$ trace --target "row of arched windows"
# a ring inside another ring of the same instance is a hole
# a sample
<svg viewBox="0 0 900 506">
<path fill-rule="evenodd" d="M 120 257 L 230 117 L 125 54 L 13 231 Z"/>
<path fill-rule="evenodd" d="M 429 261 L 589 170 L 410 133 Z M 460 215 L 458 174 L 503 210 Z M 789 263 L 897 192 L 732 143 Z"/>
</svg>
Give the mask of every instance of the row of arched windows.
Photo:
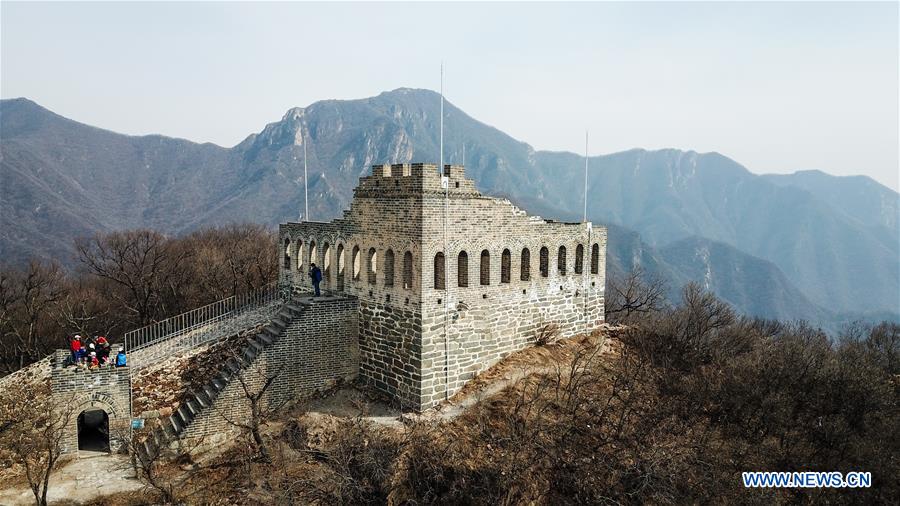
<svg viewBox="0 0 900 506">
<path fill-rule="evenodd" d="M 374 247 L 368 249 L 365 255 L 365 279 L 368 283 L 373 285 L 377 283 L 378 271 L 378 252 Z M 383 273 L 384 286 L 395 286 L 395 255 L 392 249 L 387 249 L 384 254 Z M 407 251 L 403 254 L 402 279 L 402 288 L 411 289 L 413 285 L 413 257 L 411 251 Z M 362 278 L 363 256 L 358 245 L 351 250 L 351 280 L 359 282 Z M 326 242 L 323 246 L 323 265 L 320 265 L 326 285 L 330 280 L 331 274 L 331 246 Z M 345 249 L 343 244 L 337 244 L 337 277 L 342 280 L 345 273 Z M 291 238 L 285 238 L 284 245 L 283 268 L 288 270 L 292 269 L 292 259 Z M 296 252 L 296 269 L 301 272 L 305 272 L 304 253 L 304 243 L 298 240 Z M 311 240 L 308 245 L 309 253 L 308 261 L 314 261 L 318 259 L 316 242 Z"/>
<path fill-rule="evenodd" d="M 469 287 L 469 254 L 465 251 L 461 251 L 457 257 L 457 287 Z M 435 289 L 445 289 L 446 267 L 446 260 L 443 252 L 438 252 L 434 258 L 434 281 L 433 285 Z M 489 250 L 483 250 L 480 255 L 479 274 L 479 285 L 484 286 L 490 285 L 491 258 Z M 529 248 L 523 248 L 520 255 L 520 267 L 519 280 L 528 282 L 531 278 L 531 256 Z M 511 253 L 509 249 L 504 249 L 501 254 L 500 265 L 500 283 L 510 283 L 511 273 Z M 539 254 L 539 271 L 541 277 L 549 277 L 549 251 L 548 247 L 541 247 Z M 565 246 L 560 246 L 557 251 L 557 265 L 558 273 L 563 276 L 567 274 L 567 251 Z M 578 244 L 575 251 L 574 274 L 583 274 L 584 256 L 584 245 Z M 595 243 L 591 248 L 590 270 L 592 274 L 599 274 L 599 244 Z"/>
</svg>

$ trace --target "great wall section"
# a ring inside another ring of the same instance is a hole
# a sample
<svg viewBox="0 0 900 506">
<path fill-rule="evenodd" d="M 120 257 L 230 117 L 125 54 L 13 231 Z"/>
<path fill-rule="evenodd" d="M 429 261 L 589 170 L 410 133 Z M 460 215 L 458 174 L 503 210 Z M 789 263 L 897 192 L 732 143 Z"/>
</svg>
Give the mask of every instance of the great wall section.
<svg viewBox="0 0 900 506">
<path fill-rule="evenodd" d="M 534 342 L 539 334 L 550 331 L 562 338 L 590 332 L 604 321 L 606 229 L 588 223 L 560 223 L 528 215 L 508 201 L 481 195 L 460 166 L 402 164 L 373 166 L 372 175 L 363 177 L 344 216 L 329 223 L 307 222 L 282 224 L 279 231 L 279 283 L 239 299 L 231 298 L 127 334 L 129 367 L 92 370 L 63 365 L 68 352 L 61 350 L 49 358 L 50 380 L 55 403 L 72 406 L 81 415 L 67 430 L 64 451 L 78 452 L 86 413 L 102 414 L 109 452 L 125 451 L 129 441 L 140 440 L 134 449 L 140 458 L 151 459 L 171 447 L 189 442 L 197 448 L 211 448 L 226 441 L 236 429 L 232 421 L 249 417 L 249 405 L 244 389 L 257 389 L 270 380 L 263 402 L 269 407 L 281 407 L 341 381 L 354 381 L 391 398 L 408 411 L 425 411 L 453 395 L 480 371 Z M 147 398 L 146 385 L 168 374 L 153 372 L 174 359 L 193 365 L 203 362 L 203 372 L 189 379 L 175 378 L 179 392 L 157 403 Z M 324 296 L 313 298 L 307 272 L 312 261 L 322 268 Z"/>
</svg>

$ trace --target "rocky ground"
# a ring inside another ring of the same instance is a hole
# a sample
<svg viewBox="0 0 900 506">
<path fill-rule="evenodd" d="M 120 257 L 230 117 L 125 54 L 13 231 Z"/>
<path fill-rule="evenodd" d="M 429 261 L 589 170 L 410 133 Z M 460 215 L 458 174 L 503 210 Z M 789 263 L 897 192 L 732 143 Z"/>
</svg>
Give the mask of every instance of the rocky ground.
<svg viewBox="0 0 900 506">
<path fill-rule="evenodd" d="M 83 503 L 94 499 L 99 496 L 120 494 L 124 492 L 135 492 L 143 489 L 143 484 L 136 478 L 127 456 L 88 452 L 83 452 L 79 458 L 71 459 L 54 473 L 48 492 L 48 503 Z M 25 483 L 17 483 L 17 486 L 0 491 L 0 504 L 9 506 L 34 504 L 35 500 L 30 488 Z"/>
</svg>

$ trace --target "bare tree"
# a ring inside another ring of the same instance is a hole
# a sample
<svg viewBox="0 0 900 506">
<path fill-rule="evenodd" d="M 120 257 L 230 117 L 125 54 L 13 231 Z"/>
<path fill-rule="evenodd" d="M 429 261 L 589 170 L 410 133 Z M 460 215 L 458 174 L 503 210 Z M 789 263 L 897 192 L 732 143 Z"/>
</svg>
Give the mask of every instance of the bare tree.
<svg viewBox="0 0 900 506">
<path fill-rule="evenodd" d="M 613 322 L 626 322 L 634 316 L 659 311 L 665 307 L 667 285 L 664 279 L 656 275 L 650 275 L 640 266 L 636 266 L 622 277 L 612 277 L 609 282 L 609 288 L 605 305 L 605 311 L 607 319 Z"/>
<path fill-rule="evenodd" d="M 65 275 L 57 264 L 32 261 L 23 269 L 19 270 L 4 268 L 0 270 L 0 333 L 4 344 L 0 349 L 4 367 L 10 372 L 20 368 L 45 356 L 57 344 L 54 338 L 56 331 L 52 316 L 54 309 L 63 296 L 65 289 Z"/>
<path fill-rule="evenodd" d="M 87 336 L 94 334 L 109 336 L 114 330 L 123 330 L 122 322 L 104 295 L 104 285 L 110 284 L 104 280 L 93 280 L 82 278 L 77 278 L 68 283 L 67 288 L 55 307 L 53 313 L 56 324 L 60 330 L 69 333 L 75 333 Z"/>
<path fill-rule="evenodd" d="M 257 290 L 277 279 L 278 269 L 277 259 L 272 253 L 276 248 L 277 237 L 272 231 L 260 225 L 248 224 L 237 224 L 220 228 L 200 230 L 184 238 L 189 248 L 194 252 L 193 272 L 194 285 L 199 288 L 199 295 L 214 295 L 217 300 L 241 293 Z"/>
<path fill-rule="evenodd" d="M 280 376 L 280 372 L 265 378 L 259 388 L 252 384 L 245 376 L 245 372 L 243 371 L 235 375 L 237 380 L 241 386 L 244 397 L 250 408 L 249 418 L 245 421 L 227 414 L 223 411 L 217 410 L 226 422 L 247 434 L 251 439 L 253 449 L 259 453 L 261 462 L 271 463 L 271 453 L 262 435 L 262 428 L 267 422 L 286 402 L 274 403 L 264 397 L 276 379 Z M 233 352 L 233 357 L 239 359 L 239 353 Z"/>
<path fill-rule="evenodd" d="M 75 412 L 74 404 L 70 402 L 54 403 L 52 399 L 49 384 L 44 383 L 38 386 L 14 384 L 8 386 L 4 399 L 0 406 L 0 426 L 6 427 L 0 434 L 0 445 L 11 455 L 14 462 L 22 466 L 27 481 L 38 506 L 46 506 L 48 489 L 52 473 L 60 459 L 64 448 L 63 442 L 69 433 L 67 429 L 74 420 Z M 28 398 L 29 402 L 20 402 L 24 398 Z"/>
<path fill-rule="evenodd" d="M 92 238 L 76 240 L 76 248 L 81 262 L 91 274 L 110 281 L 121 289 L 112 291 L 110 295 L 132 315 L 135 324 L 144 325 L 180 310 L 181 296 L 180 289 L 185 282 L 186 261 L 190 256 L 190 251 L 159 233 L 151 230 L 142 229 L 98 235 Z"/>
<path fill-rule="evenodd" d="M 207 489 L 202 483 L 192 486 L 192 478 L 198 475 L 202 468 L 198 466 L 186 470 L 177 464 L 192 461 L 191 455 L 204 444 L 203 438 L 190 440 L 178 439 L 175 443 L 148 454 L 144 450 L 144 442 L 148 436 L 147 432 L 139 432 L 123 439 L 127 441 L 128 452 L 131 457 L 131 465 L 139 479 L 145 484 L 146 488 L 157 494 L 162 504 L 179 504 L 190 503 L 186 499 L 195 494 L 202 493 Z"/>
</svg>

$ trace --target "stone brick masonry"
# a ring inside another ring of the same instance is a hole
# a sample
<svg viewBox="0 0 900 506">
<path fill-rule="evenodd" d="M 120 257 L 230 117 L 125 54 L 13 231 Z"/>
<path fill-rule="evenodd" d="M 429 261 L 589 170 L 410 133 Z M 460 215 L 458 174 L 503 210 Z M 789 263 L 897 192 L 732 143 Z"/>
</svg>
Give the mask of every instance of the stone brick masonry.
<svg viewBox="0 0 900 506">
<path fill-rule="evenodd" d="M 422 410 L 453 394 L 473 375 L 533 340 L 541 327 L 556 325 L 562 337 L 588 331 L 604 320 L 606 229 L 587 223 L 559 223 L 528 215 L 508 201 L 481 195 L 460 166 L 445 166 L 441 173 L 433 164 L 374 165 L 372 176 L 362 177 L 350 207 L 341 218 L 328 223 L 309 222 L 280 225 L 281 283 L 299 291 L 311 288 L 307 272 L 311 261 L 322 267 L 324 289 L 359 297 L 360 377 L 377 389 L 401 400 L 405 407 Z"/>
<path fill-rule="evenodd" d="M 78 451 L 78 434 L 77 417 L 81 412 L 99 409 L 105 411 L 109 419 L 110 450 L 114 452 L 119 451 L 126 442 L 131 417 L 130 408 L 130 381 L 128 368 L 103 368 L 91 370 L 72 367 L 62 368 L 63 360 L 70 354 L 65 350 L 57 350 L 51 374 L 51 385 L 55 405 L 62 409 L 72 409 L 73 416 L 66 430 L 62 445 L 64 454 Z"/>
</svg>

